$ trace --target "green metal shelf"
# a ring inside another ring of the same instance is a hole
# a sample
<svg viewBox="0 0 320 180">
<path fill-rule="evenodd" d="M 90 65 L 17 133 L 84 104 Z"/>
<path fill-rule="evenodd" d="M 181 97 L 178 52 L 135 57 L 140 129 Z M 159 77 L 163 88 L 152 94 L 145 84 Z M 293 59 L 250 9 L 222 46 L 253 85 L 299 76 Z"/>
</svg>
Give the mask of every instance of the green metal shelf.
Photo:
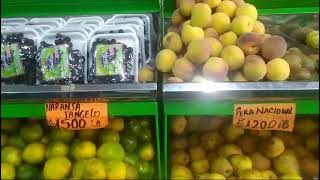
<svg viewBox="0 0 320 180">
<path fill-rule="evenodd" d="M 100 15 L 118 13 L 156 13 L 160 12 L 160 5 L 158 0 L 120 0 L 118 1 L 110 0 L 52 0 L 48 1 L 38 0 L 6 0 L 1 2 L 1 17 L 29 17 L 62 16 L 67 16 L 71 15 L 75 16 L 84 15 Z"/>
<path fill-rule="evenodd" d="M 108 103 L 108 106 L 109 116 L 142 116 L 151 115 L 156 116 L 158 113 L 157 107 L 157 103 L 155 102 L 111 102 L 113 103 Z M 43 103 L 1 103 L 1 118 L 25 118 L 36 117 L 41 118 L 45 117 L 45 104 Z"/>
</svg>

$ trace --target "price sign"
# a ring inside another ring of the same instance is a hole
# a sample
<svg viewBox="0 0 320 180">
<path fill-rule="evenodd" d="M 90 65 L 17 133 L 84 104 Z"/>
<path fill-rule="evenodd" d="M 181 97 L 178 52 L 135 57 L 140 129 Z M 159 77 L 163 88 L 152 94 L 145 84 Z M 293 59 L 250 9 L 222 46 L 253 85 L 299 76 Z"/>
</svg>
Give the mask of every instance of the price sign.
<svg viewBox="0 0 320 180">
<path fill-rule="evenodd" d="M 51 102 L 45 104 L 46 116 L 47 121 L 49 125 L 58 128 L 77 130 L 84 129 L 97 129 L 106 127 L 108 125 L 107 104 L 106 102 L 90 102 L 82 103 L 74 101 L 70 101 L 68 102 Z"/>
<path fill-rule="evenodd" d="M 233 125 L 237 127 L 245 129 L 262 130 L 274 130 L 287 131 L 291 132 L 293 131 L 296 109 L 295 103 L 281 103 L 279 104 L 237 104 L 234 106 Z"/>
</svg>

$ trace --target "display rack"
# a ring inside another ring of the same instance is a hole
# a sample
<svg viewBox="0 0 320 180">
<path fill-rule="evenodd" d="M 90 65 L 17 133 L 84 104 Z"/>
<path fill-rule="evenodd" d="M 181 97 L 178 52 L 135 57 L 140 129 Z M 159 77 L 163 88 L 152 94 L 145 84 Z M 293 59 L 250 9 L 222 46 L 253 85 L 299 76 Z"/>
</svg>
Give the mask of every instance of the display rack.
<svg viewBox="0 0 320 180">
<path fill-rule="evenodd" d="M 235 103 L 296 103 L 297 115 L 319 115 L 319 82 L 276 82 L 233 83 L 229 82 L 223 83 L 199 83 L 163 84 L 159 80 L 158 83 L 141 84 L 91 85 L 41 85 L 29 86 L 25 85 L 1 86 L 1 118 L 20 118 L 45 117 L 45 102 L 50 99 L 63 98 L 96 97 L 105 98 L 108 102 L 108 112 L 110 116 L 154 116 L 157 150 L 157 173 L 159 179 L 168 178 L 169 171 L 168 150 L 169 132 L 170 122 L 168 117 L 178 115 L 203 115 L 232 116 Z M 162 30 L 160 34 L 164 32 L 162 21 L 164 17 L 169 17 L 176 6 L 173 0 L 158 1 L 154 0 L 125 0 L 117 1 L 95 0 L 91 1 L 83 0 L 63 0 L 45 1 L 37 0 L 25 1 L 21 0 L 1 1 L 1 17 L 7 17 L 32 16 L 36 17 L 47 16 L 90 15 L 101 15 L 117 13 L 160 13 L 160 26 Z M 266 15 L 271 14 L 319 13 L 319 1 L 315 0 L 302 1 L 298 0 L 271 0 L 267 2 L 260 0 L 248 0 L 258 8 L 260 14 Z"/>
</svg>

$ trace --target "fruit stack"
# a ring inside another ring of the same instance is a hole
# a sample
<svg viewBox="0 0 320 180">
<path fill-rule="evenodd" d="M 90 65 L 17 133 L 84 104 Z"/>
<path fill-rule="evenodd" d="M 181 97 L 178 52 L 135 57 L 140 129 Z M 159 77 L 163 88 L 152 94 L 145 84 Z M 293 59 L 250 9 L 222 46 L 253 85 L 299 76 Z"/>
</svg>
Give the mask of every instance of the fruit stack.
<svg viewBox="0 0 320 180">
<path fill-rule="evenodd" d="M 107 128 L 99 130 L 83 130 L 75 131 L 64 129 L 57 129 L 48 126 L 45 120 L 7 119 L 1 119 L 1 179 L 67 179 L 143 179 L 155 177 L 155 151 L 153 141 L 152 127 L 151 120 L 147 118 L 143 118 L 139 119 L 135 118 L 125 120 L 122 118 L 112 118 Z"/>
<path fill-rule="evenodd" d="M 302 177 L 307 179 L 318 178 L 319 174 L 319 118 L 302 117 L 296 119 L 293 132 L 277 131 L 268 131 L 246 130 L 234 127 L 228 118 L 214 117 L 187 117 L 179 116 L 171 118 L 171 131 L 172 137 L 170 141 L 171 177 L 173 179 L 232 179 L 302 179 Z"/>
<path fill-rule="evenodd" d="M 172 13 L 171 23 L 167 33 L 163 39 L 163 45 L 164 49 L 159 52 L 155 61 L 157 69 L 161 72 L 165 73 L 165 81 L 171 83 L 187 82 L 220 81 L 268 81 L 303 80 L 318 80 L 318 70 L 319 54 L 305 54 L 293 47 L 288 50 L 288 46 L 286 41 L 282 36 L 266 34 L 264 24 L 259 21 L 257 10 L 254 6 L 241 0 L 181 0 L 177 2 L 178 9 Z"/>
</svg>

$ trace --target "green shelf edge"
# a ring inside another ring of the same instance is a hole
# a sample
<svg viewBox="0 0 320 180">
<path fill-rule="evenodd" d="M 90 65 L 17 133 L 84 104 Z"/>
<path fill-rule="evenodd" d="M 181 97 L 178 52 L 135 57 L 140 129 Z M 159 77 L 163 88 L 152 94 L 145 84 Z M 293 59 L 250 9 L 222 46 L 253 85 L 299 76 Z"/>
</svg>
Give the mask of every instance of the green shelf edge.
<svg viewBox="0 0 320 180">
<path fill-rule="evenodd" d="M 157 106 L 157 102 L 111 102 L 113 103 L 108 103 L 108 108 L 109 116 L 135 116 L 142 115 L 140 116 L 147 115 L 157 115 L 158 113 Z M 1 103 L 1 118 L 19 118 L 38 117 L 42 118 L 45 117 L 45 104 L 43 103 Z"/>
<path fill-rule="evenodd" d="M 233 109 L 235 104 L 248 103 L 252 104 L 257 103 L 296 103 L 296 115 L 319 115 L 319 99 L 314 100 L 297 100 L 275 101 L 243 101 L 239 102 L 235 101 L 203 101 L 199 100 L 185 101 L 168 101 L 164 102 L 164 141 L 163 148 L 164 146 L 163 159 L 163 168 L 164 178 L 167 179 L 169 178 L 169 168 L 170 166 L 168 150 L 169 132 L 169 123 L 168 116 L 181 115 L 189 116 L 204 115 L 231 116 L 233 115 Z"/>
<path fill-rule="evenodd" d="M 229 116 L 233 115 L 233 109 L 235 104 L 250 103 L 250 104 L 257 103 L 296 103 L 296 114 L 301 115 L 308 115 L 319 114 L 319 100 L 297 100 L 275 101 L 232 101 L 203 101 L 200 100 L 196 101 L 168 101 L 164 103 L 164 116 L 177 115 L 210 115 Z"/>
<path fill-rule="evenodd" d="M 98 15 L 104 15 L 118 13 L 151 13 L 160 12 L 160 5 L 159 1 L 155 0 L 122 0 L 118 1 L 108 0 L 89 0 L 91 1 L 83 0 L 53 0 L 49 1 L 37 0 L 30 0 L 26 1 L 20 0 L 6 0 L 1 2 L 1 17 L 35 17 L 58 16 L 69 16 Z"/>
</svg>

